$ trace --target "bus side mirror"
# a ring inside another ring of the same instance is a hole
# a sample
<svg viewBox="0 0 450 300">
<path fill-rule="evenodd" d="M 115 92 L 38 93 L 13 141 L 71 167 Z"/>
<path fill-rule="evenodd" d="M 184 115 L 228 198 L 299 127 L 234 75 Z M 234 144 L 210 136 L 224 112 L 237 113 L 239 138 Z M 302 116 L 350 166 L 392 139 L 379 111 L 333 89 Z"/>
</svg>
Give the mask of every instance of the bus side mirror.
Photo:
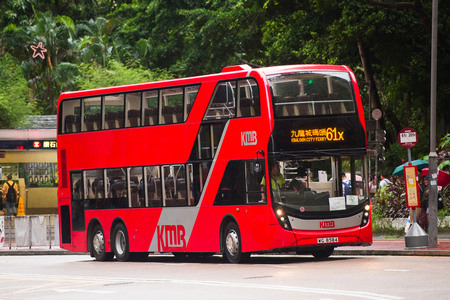
<svg viewBox="0 0 450 300">
<path fill-rule="evenodd" d="M 261 165 L 259 158 L 259 156 L 260 154 L 263 158 L 264 157 L 264 153 L 263 150 L 260 150 L 256 152 L 257 155 L 254 166 L 254 171 L 258 173 L 262 170 Z"/>
</svg>

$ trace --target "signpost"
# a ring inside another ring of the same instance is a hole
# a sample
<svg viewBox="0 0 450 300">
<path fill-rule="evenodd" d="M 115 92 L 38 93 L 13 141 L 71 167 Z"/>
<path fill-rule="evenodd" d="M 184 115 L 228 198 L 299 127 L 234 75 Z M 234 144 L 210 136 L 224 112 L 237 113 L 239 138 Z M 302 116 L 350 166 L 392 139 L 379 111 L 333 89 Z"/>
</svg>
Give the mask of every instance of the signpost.
<svg viewBox="0 0 450 300">
<path fill-rule="evenodd" d="M 400 144 L 402 147 L 407 149 L 408 155 L 408 162 L 411 162 L 411 153 L 410 149 L 416 145 L 418 141 L 418 136 L 417 132 L 413 129 L 409 128 L 404 128 L 399 132 L 398 136 L 398 140 Z"/>
<path fill-rule="evenodd" d="M 402 147 L 407 148 L 408 158 L 408 166 L 404 166 L 404 175 L 406 195 L 407 206 L 412 209 L 413 215 L 413 219 L 411 223 L 412 224 L 405 236 L 405 246 L 407 249 L 414 248 L 424 248 L 428 247 L 428 235 L 420 226 L 416 221 L 415 207 L 420 207 L 419 186 L 417 179 L 417 166 L 412 166 L 411 161 L 411 151 L 410 149 L 416 145 L 418 141 L 418 134 L 414 129 L 408 128 L 403 128 L 398 135 L 398 141 Z"/>
</svg>

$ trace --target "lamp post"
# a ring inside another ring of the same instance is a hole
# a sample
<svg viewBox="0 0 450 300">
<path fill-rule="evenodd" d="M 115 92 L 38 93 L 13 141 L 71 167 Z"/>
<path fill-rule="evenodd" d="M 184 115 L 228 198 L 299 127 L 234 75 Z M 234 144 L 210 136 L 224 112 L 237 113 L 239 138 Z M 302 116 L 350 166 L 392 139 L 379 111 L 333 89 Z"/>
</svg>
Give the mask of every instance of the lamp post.
<svg viewBox="0 0 450 300">
<path fill-rule="evenodd" d="M 428 244 L 430 248 L 437 248 L 437 173 L 437 165 L 436 142 L 436 90 L 437 68 L 437 38 L 438 4 L 438 0 L 433 0 L 432 5 L 432 34 L 431 57 L 431 94 L 430 117 L 430 142 L 429 165 L 429 176 L 430 180 L 429 195 L 429 215 L 428 238 Z"/>
</svg>

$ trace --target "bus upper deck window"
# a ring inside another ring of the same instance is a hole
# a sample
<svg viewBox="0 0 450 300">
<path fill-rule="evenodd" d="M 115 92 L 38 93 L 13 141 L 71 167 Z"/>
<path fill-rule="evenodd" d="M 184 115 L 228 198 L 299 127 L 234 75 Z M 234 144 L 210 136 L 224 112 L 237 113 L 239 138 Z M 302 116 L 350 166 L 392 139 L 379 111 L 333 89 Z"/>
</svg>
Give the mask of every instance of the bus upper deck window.
<svg viewBox="0 0 450 300">
<path fill-rule="evenodd" d="M 104 115 L 105 121 L 105 129 L 115 129 L 124 127 L 124 94 L 117 94 L 113 95 L 108 95 L 104 97 L 105 101 Z"/>
<path fill-rule="evenodd" d="M 234 118 L 236 114 L 236 81 L 227 81 L 225 82 L 219 82 L 217 85 L 210 103 L 205 115 L 204 120 L 225 119 Z"/>
<path fill-rule="evenodd" d="M 284 74 L 275 75 L 269 77 L 271 88 L 275 117 L 284 117 L 320 115 L 331 115 L 352 114 L 356 112 L 354 94 L 350 77 L 347 72 L 315 72 Z"/>
<path fill-rule="evenodd" d="M 243 117 L 260 116 L 260 99 L 259 88 L 255 79 L 250 78 L 248 79 L 238 81 L 238 117 Z"/>
<path fill-rule="evenodd" d="M 81 121 L 80 123 L 81 108 L 80 110 L 81 104 L 80 99 L 75 99 L 73 100 L 67 100 L 62 103 L 62 123 L 60 129 L 60 133 L 72 133 L 80 131 L 80 127 Z"/>
</svg>

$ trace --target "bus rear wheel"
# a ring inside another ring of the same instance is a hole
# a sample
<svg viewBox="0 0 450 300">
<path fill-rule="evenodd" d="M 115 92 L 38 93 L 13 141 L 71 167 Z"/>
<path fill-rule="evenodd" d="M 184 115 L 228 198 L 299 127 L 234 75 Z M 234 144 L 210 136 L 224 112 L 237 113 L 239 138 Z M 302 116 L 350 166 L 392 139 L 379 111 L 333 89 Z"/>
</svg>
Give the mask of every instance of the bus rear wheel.
<svg viewBox="0 0 450 300">
<path fill-rule="evenodd" d="M 128 234 L 125 225 L 121 223 L 118 223 L 114 228 L 113 232 L 112 241 L 112 249 L 118 261 L 126 261 L 128 260 L 130 256 L 129 249 L 129 245 Z"/>
<path fill-rule="evenodd" d="M 239 228 L 237 224 L 233 222 L 229 222 L 225 228 L 224 235 L 223 247 L 224 257 L 231 263 L 240 263 L 246 261 L 250 257 L 250 253 L 242 253 L 242 247 L 241 238 Z"/>
<path fill-rule="evenodd" d="M 334 247 L 327 247 L 321 250 L 317 250 L 310 253 L 314 256 L 314 258 L 318 259 L 322 259 L 327 258 L 332 255 L 333 251 L 334 251 Z"/>
<path fill-rule="evenodd" d="M 114 255 L 112 252 L 106 252 L 105 249 L 105 240 L 104 233 L 102 228 L 99 224 L 94 227 L 94 228 L 92 236 L 90 248 L 94 256 L 97 261 L 109 261 L 113 259 Z"/>
</svg>

